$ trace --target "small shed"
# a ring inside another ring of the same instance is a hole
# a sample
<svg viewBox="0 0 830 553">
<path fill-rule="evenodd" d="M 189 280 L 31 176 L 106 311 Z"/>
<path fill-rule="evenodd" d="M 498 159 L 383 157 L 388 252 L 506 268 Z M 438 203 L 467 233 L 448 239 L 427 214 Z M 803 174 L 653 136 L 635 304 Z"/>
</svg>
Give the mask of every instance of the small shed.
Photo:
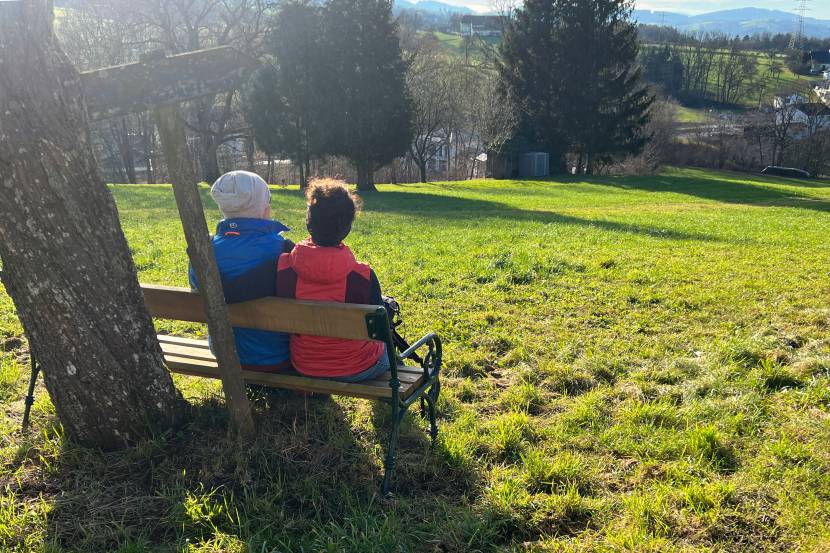
<svg viewBox="0 0 830 553">
<path fill-rule="evenodd" d="M 519 178 L 547 177 L 550 173 L 549 160 L 549 154 L 545 152 L 529 152 L 520 155 L 519 162 Z"/>
</svg>

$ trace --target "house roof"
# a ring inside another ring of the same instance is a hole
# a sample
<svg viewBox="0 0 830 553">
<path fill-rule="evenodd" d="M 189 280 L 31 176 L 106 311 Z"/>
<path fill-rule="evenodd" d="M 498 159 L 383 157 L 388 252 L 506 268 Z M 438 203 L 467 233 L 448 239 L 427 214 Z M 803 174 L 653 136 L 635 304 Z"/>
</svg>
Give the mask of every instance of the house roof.
<svg viewBox="0 0 830 553">
<path fill-rule="evenodd" d="M 805 103 L 798 106 L 798 110 L 805 114 L 809 116 L 830 116 L 830 108 L 824 104 L 819 102 L 815 102 L 811 103 Z"/>
<path fill-rule="evenodd" d="M 820 63 L 830 63 L 830 51 L 810 51 L 810 57 L 813 62 Z"/>
</svg>

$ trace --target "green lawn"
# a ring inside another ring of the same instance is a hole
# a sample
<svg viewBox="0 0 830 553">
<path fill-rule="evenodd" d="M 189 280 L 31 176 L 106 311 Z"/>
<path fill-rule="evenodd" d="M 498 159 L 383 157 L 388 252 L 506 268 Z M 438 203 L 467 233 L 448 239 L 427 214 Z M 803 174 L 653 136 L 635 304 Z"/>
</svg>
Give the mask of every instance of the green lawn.
<svg viewBox="0 0 830 553">
<path fill-rule="evenodd" d="M 441 436 L 436 451 L 430 451 L 422 420 L 410 415 L 403 428 L 395 498 L 378 498 L 385 416 L 368 402 L 356 400 L 315 401 L 292 398 L 254 406 L 259 433 L 254 444 L 241 449 L 224 438 L 225 417 L 216 383 L 175 377 L 193 412 L 186 427 L 123 452 L 102 454 L 65 442 L 44 390 L 39 391 L 31 435 L 18 434 L 25 382 L 25 351 L 9 300 L 0 292 L 0 345 L 6 344 L 0 367 L 0 482 L 0 545 L 19 551 L 327 551 L 827 551 L 830 547 L 830 256 L 830 182 L 794 181 L 690 170 L 670 170 L 659 176 L 575 178 L 541 182 L 492 181 L 386 186 L 364 197 L 365 209 L 348 241 L 360 259 L 373 263 L 387 292 L 401 300 L 410 337 L 435 328 L 445 341 L 446 375 L 440 405 Z M 184 243 L 168 186 L 114 186 L 114 191 L 142 281 L 179 285 L 186 283 Z M 291 239 L 303 238 L 304 204 L 297 190 L 275 190 L 273 211 L 292 228 Z M 165 326 L 169 330 L 200 334 L 199 328 Z"/>
<path fill-rule="evenodd" d="M 675 115 L 675 121 L 679 123 L 694 124 L 701 124 L 711 122 L 711 116 L 709 109 L 704 108 L 692 108 L 684 106 L 678 106 Z"/>
</svg>

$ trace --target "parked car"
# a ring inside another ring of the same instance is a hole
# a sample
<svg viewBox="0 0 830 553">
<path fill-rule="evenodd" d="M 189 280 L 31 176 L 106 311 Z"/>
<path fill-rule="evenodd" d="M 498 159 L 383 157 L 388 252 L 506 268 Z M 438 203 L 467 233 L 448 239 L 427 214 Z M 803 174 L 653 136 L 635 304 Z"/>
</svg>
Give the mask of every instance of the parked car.
<svg viewBox="0 0 830 553">
<path fill-rule="evenodd" d="M 810 173 L 801 169 L 776 166 L 768 166 L 760 172 L 765 175 L 770 175 L 794 178 L 811 178 Z"/>
</svg>

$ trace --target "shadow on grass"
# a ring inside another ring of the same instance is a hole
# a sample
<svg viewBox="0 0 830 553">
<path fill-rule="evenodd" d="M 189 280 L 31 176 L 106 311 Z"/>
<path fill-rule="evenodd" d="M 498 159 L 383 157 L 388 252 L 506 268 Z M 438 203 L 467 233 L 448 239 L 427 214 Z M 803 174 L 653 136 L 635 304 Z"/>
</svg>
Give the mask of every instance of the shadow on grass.
<svg viewBox="0 0 830 553">
<path fill-rule="evenodd" d="M 390 502 L 378 497 L 388 433 L 388 416 L 374 416 L 379 426 L 366 433 L 338 402 L 285 395 L 271 405 L 255 404 L 257 435 L 251 444 L 242 446 L 225 436 L 226 412 L 221 402 L 213 399 L 192 408 L 190 419 L 182 428 L 119 452 L 99 452 L 63 441 L 60 453 L 38 481 L 22 480 L 18 492 L 25 497 L 41 497 L 51 505 L 46 518 L 46 543 L 81 551 L 113 551 L 126 545 L 138 550 L 156 547 L 181 548 L 190 543 L 212 542 L 213 550 L 236 550 L 233 543 L 244 544 L 246 550 L 325 550 L 328 543 L 346 544 L 346 550 L 389 550 L 386 546 L 415 535 L 439 520 L 415 522 L 407 519 L 408 501 L 430 505 L 434 514 L 448 509 L 477 527 L 487 523 L 463 501 L 478 476 L 445 468 L 438 456 L 430 453 L 424 426 L 413 408 L 403 425 L 393 489 L 399 499 Z M 381 444 L 379 456 L 369 456 L 374 444 Z M 376 540 L 371 549 L 362 540 Z"/>
<path fill-rule="evenodd" d="M 703 233 L 687 232 L 664 228 L 596 219 L 583 218 L 549 211 L 519 209 L 505 204 L 483 200 L 414 192 L 384 191 L 363 196 L 364 212 L 393 213 L 417 217 L 426 217 L 456 221 L 463 220 L 502 219 L 506 221 L 522 221 L 596 228 L 612 232 L 626 233 L 673 240 L 722 241 L 719 237 Z"/>
<path fill-rule="evenodd" d="M 830 202 L 811 195 L 796 192 L 790 188 L 818 189 L 830 187 L 828 182 L 742 174 L 718 174 L 702 174 L 661 175 L 650 177 L 593 177 L 590 182 L 600 185 L 631 190 L 639 190 L 658 193 L 675 193 L 723 203 L 753 206 L 790 207 L 825 212 L 830 211 Z M 750 177 L 755 183 L 746 182 Z"/>
</svg>

